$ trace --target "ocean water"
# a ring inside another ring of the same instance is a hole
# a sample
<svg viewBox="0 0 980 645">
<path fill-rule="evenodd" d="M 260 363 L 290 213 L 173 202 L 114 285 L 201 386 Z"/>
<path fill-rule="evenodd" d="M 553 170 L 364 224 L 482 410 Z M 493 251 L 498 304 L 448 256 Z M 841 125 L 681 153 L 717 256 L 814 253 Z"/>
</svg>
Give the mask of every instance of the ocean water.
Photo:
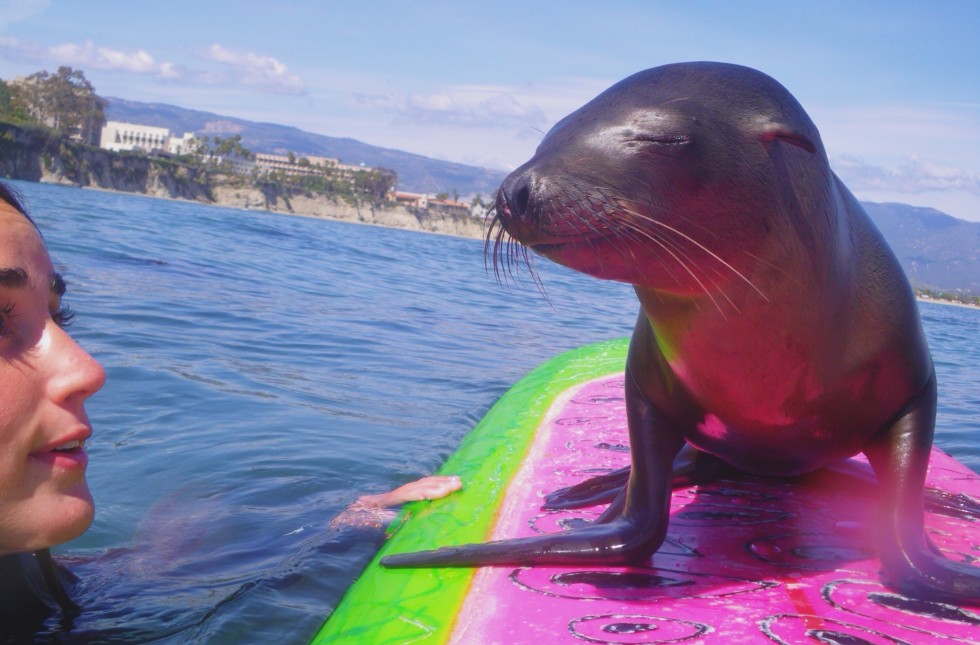
<svg viewBox="0 0 980 645">
<path fill-rule="evenodd" d="M 88 403 L 96 434 L 89 444 L 90 482 L 99 507 L 95 524 L 85 536 L 56 550 L 80 578 L 76 597 L 88 609 L 57 642 L 306 643 L 377 549 L 381 535 L 354 528 L 329 529 L 330 520 L 361 493 L 383 491 L 436 470 L 500 394 L 535 365 L 568 348 L 631 332 L 636 306 L 630 287 L 593 280 L 544 261 L 537 264 L 552 305 L 529 284 L 500 285 L 485 271 L 481 241 L 14 181 L 23 192 L 70 287 L 68 301 L 78 314 L 72 334 L 108 368 L 108 385 Z M 939 374 L 940 402 L 936 443 L 980 472 L 980 310 L 923 303 L 920 308 Z"/>
</svg>

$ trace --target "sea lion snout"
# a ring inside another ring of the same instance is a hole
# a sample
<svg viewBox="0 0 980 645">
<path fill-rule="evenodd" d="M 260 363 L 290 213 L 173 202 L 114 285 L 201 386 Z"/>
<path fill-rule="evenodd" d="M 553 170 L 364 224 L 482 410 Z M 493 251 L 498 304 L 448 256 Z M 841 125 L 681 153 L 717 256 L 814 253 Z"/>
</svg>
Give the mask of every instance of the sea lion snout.
<svg viewBox="0 0 980 645">
<path fill-rule="evenodd" d="M 524 246 L 539 252 L 543 246 L 561 244 L 592 235 L 597 227 L 590 223 L 595 207 L 585 205 L 585 195 L 568 173 L 532 161 L 511 173 L 502 183 L 494 202 L 495 216 L 499 223 L 512 238 Z"/>
<path fill-rule="evenodd" d="M 525 169 L 519 169 L 506 177 L 498 190 L 495 204 L 497 215 L 504 227 L 511 236 L 525 244 L 529 244 L 535 227 L 535 218 L 532 211 L 531 202 L 532 180 L 531 173 Z"/>
<path fill-rule="evenodd" d="M 506 203 L 508 212 L 513 217 L 518 219 L 527 218 L 530 204 L 531 180 L 527 172 L 515 172 L 508 176 L 501 185 L 498 194 L 498 199 L 502 199 Z"/>
</svg>

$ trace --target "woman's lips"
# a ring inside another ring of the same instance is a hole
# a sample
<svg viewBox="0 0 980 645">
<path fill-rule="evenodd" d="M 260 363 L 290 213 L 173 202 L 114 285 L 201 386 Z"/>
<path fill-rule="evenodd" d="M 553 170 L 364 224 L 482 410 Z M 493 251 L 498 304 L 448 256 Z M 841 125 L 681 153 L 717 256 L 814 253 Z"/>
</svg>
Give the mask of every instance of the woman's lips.
<svg viewBox="0 0 980 645">
<path fill-rule="evenodd" d="M 57 469 L 65 469 L 86 468 L 88 461 L 88 456 L 84 449 L 84 441 L 91 434 L 87 432 L 81 436 L 64 440 L 51 446 L 31 454 L 31 458 Z"/>
</svg>

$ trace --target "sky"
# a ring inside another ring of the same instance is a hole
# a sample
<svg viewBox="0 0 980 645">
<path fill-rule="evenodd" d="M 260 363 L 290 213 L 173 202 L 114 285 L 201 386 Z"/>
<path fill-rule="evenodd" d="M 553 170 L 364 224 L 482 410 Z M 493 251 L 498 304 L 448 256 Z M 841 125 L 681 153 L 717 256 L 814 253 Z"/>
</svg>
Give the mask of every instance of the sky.
<svg viewBox="0 0 980 645">
<path fill-rule="evenodd" d="M 642 69 L 679 61 L 712 60 L 749 65 L 775 77 L 797 97 L 818 127 L 835 171 L 861 200 L 933 207 L 963 219 L 980 221 L 980 2 L 975 0 L 711 1 L 661 1 L 495 0 L 491 2 L 231 0 L 145 2 L 98 0 L 0 0 L 0 78 L 9 79 L 65 65 L 82 70 L 101 96 L 162 103 L 272 123 L 462 163 L 504 169 L 521 166 L 553 124 L 615 82 Z"/>
</svg>

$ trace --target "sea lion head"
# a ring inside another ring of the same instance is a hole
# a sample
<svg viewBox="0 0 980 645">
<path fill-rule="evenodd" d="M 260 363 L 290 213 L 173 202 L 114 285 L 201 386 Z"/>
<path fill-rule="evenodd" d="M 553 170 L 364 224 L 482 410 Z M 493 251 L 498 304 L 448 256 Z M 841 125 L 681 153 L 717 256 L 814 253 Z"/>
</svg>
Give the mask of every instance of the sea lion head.
<svg viewBox="0 0 980 645">
<path fill-rule="evenodd" d="M 779 229 L 799 228 L 799 219 L 809 217 L 810 203 L 828 192 L 829 170 L 818 131 L 800 105 L 784 87 L 765 74 L 746 67 L 717 63 L 680 63 L 642 71 L 619 82 L 559 122 L 545 136 L 532 159 L 507 176 L 496 195 L 488 245 L 496 231 L 495 262 L 505 233 L 522 245 L 554 261 L 590 275 L 678 293 L 703 292 L 737 278 L 748 261 L 765 253 L 761 250 Z"/>
</svg>

